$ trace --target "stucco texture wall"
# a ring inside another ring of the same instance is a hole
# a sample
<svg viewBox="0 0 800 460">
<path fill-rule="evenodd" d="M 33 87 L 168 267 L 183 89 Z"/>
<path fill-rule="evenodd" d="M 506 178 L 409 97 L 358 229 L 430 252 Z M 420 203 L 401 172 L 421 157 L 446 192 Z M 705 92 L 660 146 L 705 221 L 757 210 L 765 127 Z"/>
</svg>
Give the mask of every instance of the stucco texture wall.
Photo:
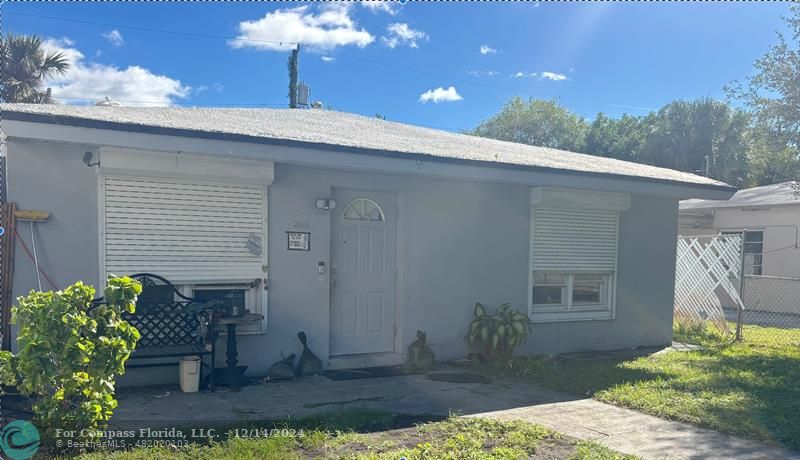
<svg viewBox="0 0 800 460">
<path fill-rule="evenodd" d="M 18 141 L 11 139 L 8 145 L 8 200 L 17 204 L 18 209 L 50 212 L 50 218 L 45 222 L 35 224 L 36 248 L 40 266 L 59 289 L 79 280 L 94 284 L 99 280 L 98 251 L 97 176 L 93 168 L 88 168 L 81 160 L 84 153 L 88 148 L 78 145 Z M 17 297 L 37 288 L 36 272 L 32 261 L 18 240 L 15 249 L 15 261 L 13 285 L 13 298 Z M 30 223 L 18 221 L 17 230 L 28 248 L 32 251 Z M 43 289 L 53 289 L 43 275 L 41 279 Z"/>
<path fill-rule="evenodd" d="M 318 261 L 330 261 L 330 212 L 313 209 L 314 199 L 331 196 L 332 187 L 396 191 L 400 198 L 398 250 L 402 261 L 399 291 L 404 346 L 413 341 L 417 329 L 425 330 L 438 358 L 449 359 L 466 355 L 463 339 L 476 301 L 493 307 L 507 301 L 524 312 L 527 303 L 530 221 L 529 188 L 524 186 L 429 180 L 387 175 L 350 173 L 276 164 L 275 181 L 270 190 L 270 331 L 265 338 L 249 337 L 242 340 L 255 345 L 240 347 L 255 360 L 264 352 L 276 357 L 277 350 L 297 351 L 295 332 L 305 330 L 315 341 L 314 348 L 322 357 L 328 356 L 329 296 L 328 280 L 320 281 L 316 271 Z M 677 201 L 634 195 L 631 208 L 621 214 L 617 291 L 616 320 L 535 324 L 531 339 L 522 352 L 543 353 L 599 349 L 617 349 L 643 345 L 665 345 L 671 341 L 671 328 L 677 213 Z M 307 222 L 312 233 L 312 251 L 301 253 L 285 250 L 285 231 L 292 230 L 292 220 Z"/>
<path fill-rule="evenodd" d="M 316 273 L 320 260 L 330 266 L 331 213 L 314 208 L 316 198 L 330 197 L 336 188 L 393 191 L 398 195 L 398 290 L 399 328 L 403 350 L 413 340 L 417 329 L 425 330 L 438 359 L 462 358 L 467 352 L 463 338 L 476 301 L 493 307 L 507 301 L 524 312 L 528 297 L 528 264 L 530 224 L 529 190 L 527 186 L 455 181 L 371 173 L 359 173 L 275 164 L 275 180 L 269 191 L 269 250 L 270 284 L 267 334 L 241 336 L 239 340 L 239 362 L 249 366 L 249 375 L 264 374 L 269 366 L 284 355 L 301 351 L 295 333 L 305 330 L 311 341 L 311 349 L 325 361 L 329 355 L 329 278 Z M 520 353 L 545 353 L 667 345 L 671 339 L 671 328 L 677 210 L 676 200 L 634 195 L 631 208 L 622 213 L 620 221 L 616 316 L 614 320 L 535 324 L 531 339 Z M 95 283 L 98 277 L 97 204 L 96 172 L 79 161 L 85 149 L 79 146 L 11 142 L 9 146 L 9 196 L 23 208 L 52 211 L 51 219 L 39 227 L 39 250 L 43 268 L 62 286 L 79 279 Z M 18 247 L 14 284 L 16 295 L 35 287 L 34 269 Z M 312 233 L 310 252 L 287 251 L 285 232 L 299 228 Z M 218 365 L 224 362 L 224 340 L 219 343 Z"/>
</svg>

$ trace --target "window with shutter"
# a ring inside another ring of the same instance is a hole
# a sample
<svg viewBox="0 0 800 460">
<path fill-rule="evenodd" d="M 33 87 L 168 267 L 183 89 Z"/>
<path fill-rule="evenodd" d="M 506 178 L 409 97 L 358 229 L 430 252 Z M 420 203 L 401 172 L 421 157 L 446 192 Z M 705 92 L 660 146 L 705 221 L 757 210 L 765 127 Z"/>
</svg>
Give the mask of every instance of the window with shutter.
<svg viewBox="0 0 800 460">
<path fill-rule="evenodd" d="M 264 258 L 261 249 L 264 245 L 266 214 L 265 191 L 261 186 L 211 183 L 199 181 L 181 181 L 162 179 L 119 177 L 104 177 L 104 232 L 106 273 L 125 274 L 148 272 L 160 275 L 176 284 L 230 282 L 247 282 L 263 279 Z"/>
<path fill-rule="evenodd" d="M 614 315 L 614 286 L 617 262 L 619 212 L 629 206 L 629 197 L 621 194 L 607 194 L 602 201 L 595 196 L 587 197 L 585 202 L 580 199 L 583 192 L 533 189 L 532 194 L 531 222 L 529 314 L 532 320 L 537 322 L 611 319 Z"/>
</svg>

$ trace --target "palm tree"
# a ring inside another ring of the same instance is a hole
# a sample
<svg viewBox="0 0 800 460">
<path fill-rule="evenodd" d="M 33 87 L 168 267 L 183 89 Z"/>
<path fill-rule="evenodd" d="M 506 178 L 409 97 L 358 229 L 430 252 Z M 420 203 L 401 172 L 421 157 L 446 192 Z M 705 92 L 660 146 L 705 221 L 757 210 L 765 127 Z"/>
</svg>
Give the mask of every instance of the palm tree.
<svg viewBox="0 0 800 460">
<path fill-rule="evenodd" d="M 40 90 L 44 80 L 59 75 L 65 74 L 70 66 L 66 56 L 60 52 L 46 52 L 42 47 L 42 39 L 37 36 L 29 36 L 8 34 L 5 38 L 0 37 L 0 100 L 4 102 L 39 103 L 49 103 L 47 93 Z"/>
</svg>

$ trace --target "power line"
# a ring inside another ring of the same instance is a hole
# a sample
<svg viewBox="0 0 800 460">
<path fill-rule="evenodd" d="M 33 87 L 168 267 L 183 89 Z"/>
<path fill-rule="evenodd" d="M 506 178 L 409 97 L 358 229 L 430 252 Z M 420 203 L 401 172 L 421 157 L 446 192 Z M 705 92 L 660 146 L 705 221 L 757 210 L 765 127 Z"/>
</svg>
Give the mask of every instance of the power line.
<svg viewBox="0 0 800 460">
<path fill-rule="evenodd" d="M 327 51 L 326 53 L 332 55 L 361 61 L 405 71 L 417 73 L 421 74 L 450 80 L 479 86 L 517 93 L 526 94 L 532 96 L 536 96 L 552 98 L 558 98 L 558 96 L 509 88 L 457 77 L 406 67 L 394 64 L 370 59 L 362 57 Z"/>
<path fill-rule="evenodd" d="M 113 99 L 114 102 L 141 104 L 163 104 L 167 102 L 174 105 L 186 105 L 197 106 L 220 107 L 286 107 L 287 103 L 221 103 L 195 102 L 190 100 L 186 101 L 144 100 L 123 100 Z M 53 99 L 67 101 L 101 102 L 106 99 L 101 99 L 82 97 L 74 97 L 52 96 Z"/>
<path fill-rule="evenodd" d="M 69 18 L 58 17 L 6 11 L 3 14 L 30 17 L 35 18 L 77 23 L 100 26 L 143 31 L 147 32 L 162 33 L 186 36 L 211 38 L 229 40 L 237 40 L 250 42 L 263 43 L 286 45 L 296 45 L 296 42 L 288 42 L 261 40 L 209 34 L 161 29 L 138 26 L 126 25 L 110 23 L 91 21 Z"/>
<path fill-rule="evenodd" d="M 5 12 L 5 14 L 60 21 L 119 28 L 158 33 L 162 33 L 186 36 L 211 38 L 227 40 L 237 40 L 246 42 L 288 45 L 297 45 L 297 42 L 287 42 L 262 40 L 191 32 L 177 31 L 137 26 L 91 21 L 69 18 L 13 12 Z M 458 77 L 427 71 L 362 57 L 324 50 L 317 47 L 309 46 L 309 48 L 323 51 L 328 54 L 404 71 L 488 88 L 533 96 L 552 98 L 559 97 L 553 95 L 510 88 Z"/>
</svg>

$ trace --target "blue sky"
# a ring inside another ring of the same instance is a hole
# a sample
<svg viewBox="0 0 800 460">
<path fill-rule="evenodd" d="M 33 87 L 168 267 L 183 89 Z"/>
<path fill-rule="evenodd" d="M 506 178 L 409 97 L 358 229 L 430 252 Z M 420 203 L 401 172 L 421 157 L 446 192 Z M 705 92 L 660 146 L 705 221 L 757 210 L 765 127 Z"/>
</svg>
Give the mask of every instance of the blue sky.
<svg viewBox="0 0 800 460">
<path fill-rule="evenodd" d="M 281 106 L 287 102 L 286 46 L 273 42 L 302 40 L 300 75 L 312 88 L 312 98 L 338 110 L 373 115 L 379 113 L 393 120 L 453 130 L 470 128 L 497 111 L 510 96 L 552 98 L 589 119 L 601 111 L 616 117 L 624 112 L 641 114 L 677 98 L 724 97 L 722 85 L 752 73 L 752 63 L 775 42 L 775 31 L 786 28 L 779 17 L 788 13 L 789 4 L 761 3 L 421 3 L 405 3 L 370 3 L 371 7 L 354 3 L 195 3 L 150 4 L 122 3 L 3 3 L 2 25 L 5 32 L 42 35 L 50 47 L 63 50 L 74 63 L 70 76 L 49 82 L 60 102 L 81 103 L 109 96 L 127 105 L 146 104 Z"/>
</svg>

